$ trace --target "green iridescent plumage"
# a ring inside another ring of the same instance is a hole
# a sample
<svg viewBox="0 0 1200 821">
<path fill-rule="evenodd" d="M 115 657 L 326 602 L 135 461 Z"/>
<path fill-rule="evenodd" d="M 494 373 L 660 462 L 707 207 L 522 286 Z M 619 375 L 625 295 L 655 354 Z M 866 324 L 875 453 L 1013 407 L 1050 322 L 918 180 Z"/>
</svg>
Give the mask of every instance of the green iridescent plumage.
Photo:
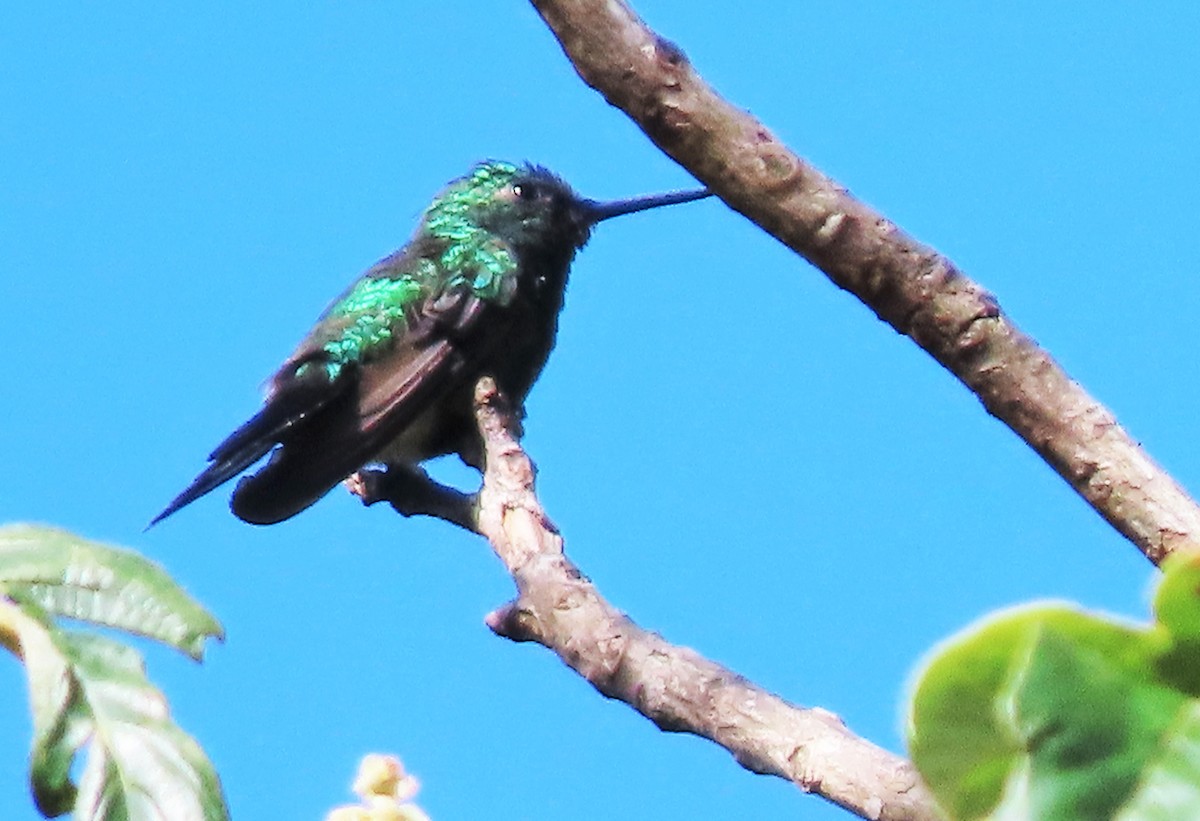
<svg viewBox="0 0 1200 821">
<path fill-rule="evenodd" d="M 422 228 L 433 238 L 445 242 L 445 248 L 438 260 L 448 286 L 467 285 L 481 300 L 501 299 L 511 296 L 511 288 L 504 283 L 517 272 L 518 261 L 511 247 L 502 239 L 481 225 L 479 211 L 496 207 L 498 194 L 512 184 L 521 169 L 505 161 L 479 164 L 468 176 L 448 187 L 425 212 Z"/>
<path fill-rule="evenodd" d="M 425 289 L 419 281 L 411 277 L 397 278 L 362 279 L 352 287 L 351 291 L 330 309 L 329 316 L 347 317 L 349 321 L 335 338 L 321 346 L 329 356 L 325 366 L 330 380 L 336 380 L 344 367 L 351 362 L 364 362 L 391 344 L 398 328 L 404 325 L 404 314 Z M 297 374 L 302 375 L 301 371 L 309 365 L 303 365 Z"/>
<path fill-rule="evenodd" d="M 409 244 L 372 267 L 331 306 L 271 380 L 265 407 L 212 451 L 209 466 L 153 521 L 157 522 L 229 480 L 270 453 L 268 464 L 238 483 L 230 506 L 246 522 L 265 524 L 283 521 L 311 504 L 354 471 L 371 462 L 383 462 L 399 474 L 416 470 L 419 462 L 454 452 L 470 465 L 482 467 L 482 452 L 471 414 L 472 388 L 481 375 L 491 375 L 513 403 L 522 403 L 553 348 L 570 263 L 596 223 L 618 215 L 709 196 L 704 190 L 605 203 L 579 198 L 560 178 L 538 166 L 486 161 L 446 187 L 426 210 Z"/>
<path fill-rule="evenodd" d="M 426 210 L 416 233 L 444 247 L 435 258 L 421 257 L 408 262 L 406 271 L 390 270 L 385 262 L 378 274 L 360 280 L 321 317 L 337 329 L 337 335 L 321 346 L 330 356 L 325 365 L 330 380 L 336 379 L 347 364 L 366 362 L 383 354 L 404 330 L 406 312 L 438 289 L 466 286 L 478 299 L 508 301 L 514 289 L 512 280 L 519 263 L 511 247 L 480 225 L 480 210 L 495 206 L 497 194 L 512 183 L 521 169 L 510 163 L 494 161 L 478 165 L 470 174 L 450 185 Z"/>
</svg>

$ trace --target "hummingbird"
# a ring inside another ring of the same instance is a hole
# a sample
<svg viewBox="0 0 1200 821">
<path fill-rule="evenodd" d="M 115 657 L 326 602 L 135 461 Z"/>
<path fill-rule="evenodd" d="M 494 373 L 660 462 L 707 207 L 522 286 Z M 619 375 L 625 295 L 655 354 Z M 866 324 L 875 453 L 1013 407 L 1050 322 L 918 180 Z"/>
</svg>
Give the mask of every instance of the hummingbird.
<svg viewBox="0 0 1200 821">
<path fill-rule="evenodd" d="M 245 522 L 264 525 L 282 522 L 310 506 L 349 476 L 372 462 L 407 470 L 437 456 L 456 454 L 467 464 L 482 471 L 483 451 L 471 410 L 474 384 L 489 374 L 518 409 L 544 367 L 554 344 L 571 262 L 597 223 L 617 216 L 708 197 L 708 190 L 681 191 L 605 202 L 579 197 L 565 181 L 542 166 L 486 160 L 446 186 L 425 210 L 411 241 L 370 268 L 327 308 L 301 343 L 269 380 L 263 408 L 219 444 L 208 458 L 209 465 L 150 523 L 151 527 L 242 473 L 270 454 L 265 466 L 240 480 L 232 494 L 230 509 Z"/>
</svg>

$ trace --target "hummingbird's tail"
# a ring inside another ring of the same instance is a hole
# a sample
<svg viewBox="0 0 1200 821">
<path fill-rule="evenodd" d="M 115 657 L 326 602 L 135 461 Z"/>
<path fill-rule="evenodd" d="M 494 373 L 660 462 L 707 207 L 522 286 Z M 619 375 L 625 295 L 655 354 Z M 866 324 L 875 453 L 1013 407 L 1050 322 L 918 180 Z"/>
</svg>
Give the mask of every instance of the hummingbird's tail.
<svg viewBox="0 0 1200 821">
<path fill-rule="evenodd" d="M 274 440 L 255 437 L 242 444 L 229 447 L 232 441 L 260 421 L 261 413 L 244 425 L 232 436 L 218 447 L 210 457 L 213 462 L 182 492 L 171 501 L 162 512 L 153 518 L 147 526 L 147 530 L 186 506 L 214 490 L 243 471 L 268 453 L 277 444 Z"/>
<path fill-rule="evenodd" d="M 270 397 L 264 408 L 225 439 L 208 457 L 210 465 L 160 513 L 147 525 L 148 529 L 222 485 L 248 468 L 272 450 L 296 424 L 320 410 L 338 396 L 327 382 L 293 382 Z"/>
</svg>

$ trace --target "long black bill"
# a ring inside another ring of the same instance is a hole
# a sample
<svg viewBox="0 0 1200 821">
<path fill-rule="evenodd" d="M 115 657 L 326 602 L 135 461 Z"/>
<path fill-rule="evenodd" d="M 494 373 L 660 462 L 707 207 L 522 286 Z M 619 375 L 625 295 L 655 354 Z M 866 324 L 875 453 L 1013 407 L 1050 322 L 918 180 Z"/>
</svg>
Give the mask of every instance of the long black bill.
<svg viewBox="0 0 1200 821">
<path fill-rule="evenodd" d="M 580 199 L 579 204 L 580 211 L 590 225 L 618 216 L 669 205 L 694 201 L 712 196 L 712 191 L 703 190 L 681 191 L 659 194 L 645 195 L 628 199 L 605 202 L 600 202 L 589 199 Z"/>
</svg>

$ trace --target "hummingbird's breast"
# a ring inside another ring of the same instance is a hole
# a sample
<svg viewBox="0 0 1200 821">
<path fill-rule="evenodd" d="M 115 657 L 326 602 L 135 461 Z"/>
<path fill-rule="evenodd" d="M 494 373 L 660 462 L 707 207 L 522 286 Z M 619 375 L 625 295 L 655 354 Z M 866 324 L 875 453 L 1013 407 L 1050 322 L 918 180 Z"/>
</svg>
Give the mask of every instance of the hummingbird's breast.
<svg viewBox="0 0 1200 821">
<path fill-rule="evenodd" d="M 415 464 L 443 455 L 457 454 L 468 464 L 483 469 L 482 446 L 474 419 L 474 391 L 477 380 L 491 375 L 514 406 L 520 408 L 545 365 L 556 340 L 559 313 L 562 307 L 570 256 L 549 256 L 542 254 L 522 259 L 515 290 L 507 302 L 489 302 L 471 331 L 452 340 L 460 365 L 437 398 L 381 451 L 375 462 Z"/>
<path fill-rule="evenodd" d="M 510 315 L 504 340 L 498 340 L 489 352 L 490 373 L 515 404 L 522 403 L 546 364 L 556 341 L 559 315 L 564 304 L 566 285 L 573 248 L 568 248 L 557 253 L 533 252 L 523 254 L 517 292 L 508 308 Z"/>
</svg>

